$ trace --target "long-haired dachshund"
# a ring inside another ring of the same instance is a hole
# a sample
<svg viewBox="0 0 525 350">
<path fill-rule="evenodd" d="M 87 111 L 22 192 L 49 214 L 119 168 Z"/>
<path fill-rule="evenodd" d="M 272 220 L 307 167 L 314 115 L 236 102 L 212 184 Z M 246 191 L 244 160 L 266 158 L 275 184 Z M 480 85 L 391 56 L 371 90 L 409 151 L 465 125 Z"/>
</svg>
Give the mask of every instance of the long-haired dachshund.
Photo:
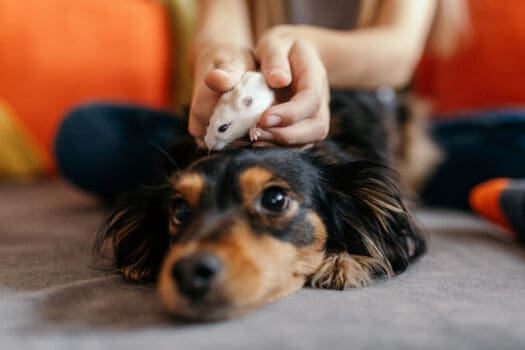
<svg viewBox="0 0 525 350">
<path fill-rule="evenodd" d="M 307 150 L 243 148 L 197 157 L 184 169 L 171 174 L 163 184 L 130 192 L 122 197 L 100 231 L 95 250 L 99 252 L 106 241 L 112 246 L 118 270 L 128 279 L 135 281 L 158 281 L 161 297 L 166 308 L 177 315 L 200 320 L 212 320 L 235 317 L 296 291 L 305 285 L 322 288 L 339 289 L 363 286 L 376 276 L 393 276 L 405 270 L 412 261 L 425 251 L 425 242 L 404 201 L 392 163 L 398 159 L 406 142 L 402 138 L 407 123 L 390 113 L 374 109 L 368 95 L 332 96 L 333 142 L 321 143 Z M 182 142 L 171 152 L 177 162 L 187 162 L 188 144 Z"/>
</svg>

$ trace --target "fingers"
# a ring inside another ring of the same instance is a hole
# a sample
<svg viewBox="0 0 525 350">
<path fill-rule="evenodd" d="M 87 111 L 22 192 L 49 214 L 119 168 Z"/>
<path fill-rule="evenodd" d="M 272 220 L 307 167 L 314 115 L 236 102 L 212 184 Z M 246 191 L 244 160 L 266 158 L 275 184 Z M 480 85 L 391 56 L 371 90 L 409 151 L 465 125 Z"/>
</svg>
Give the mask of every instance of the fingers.
<svg viewBox="0 0 525 350">
<path fill-rule="evenodd" d="M 237 71 L 232 72 L 228 72 L 221 69 L 214 69 L 207 73 L 205 77 L 205 82 L 208 87 L 218 92 L 225 92 L 233 88 L 237 84 L 241 77 L 241 73 Z"/>
<path fill-rule="evenodd" d="M 327 137 L 329 126 L 329 109 L 328 104 L 329 94 L 325 69 L 317 54 L 308 46 L 299 41 L 291 47 L 289 58 L 293 76 L 292 88 L 293 97 L 287 102 L 270 107 L 261 117 L 259 125 L 265 129 L 259 138 L 260 142 L 269 142 L 287 146 L 303 145 L 322 140 Z"/>
<path fill-rule="evenodd" d="M 303 145 L 323 140 L 328 136 L 329 128 L 330 116 L 328 103 L 325 98 L 319 110 L 315 115 L 288 126 L 270 128 L 261 130 L 258 140 L 263 147 L 267 142 L 287 146 L 294 146 Z"/>
<path fill-rule="evenodd" d="M 289 57 L 290 62 L 292 69 L 293 78 L 292 89 L 295 93 L 293 97 L 287 102 L 273 106 L 266 111 L 261 118 L 260 125 L 267 128 L 278 126 L 287 126 L 313 116 L 321 108 L 322 99 L 325 92 L 326 72 L 322 63 L 319 59 L 316 53 L 311 50 L 310 47 L 299 41 L 292 46 Z M 277 120 L 274 116 L 280 117 L 280 124 Z"/>
<path fill-rule="evenodd" d="M 265 79 L 269 86 L 273 88 L 282 88 L 288 86 L 292 80 L 292 75 L 290 65 L 288 58 L 291 46 L 291 42 L 284 40 L 274 40 L 271 34 L 262 38 L 255 50 L 255 55 L 258 62 L 260 62 L 261 70 L 265 77 Z"/>
<path fill-rule="evenodd" d="M 195 138 L 195 140 L 197 147 L 203 149 L 207 149 L 207 145 L 206 144 L 202 138 Z"/>
<path fill-rule="evenodd" d="M 221 93 L 213 90 L 204 84 L 195 87 L 191 105 L 188 124 L 188 130 L 191 135 L 196 138 L 203 138 L 206 132 L 207 124 L 214 110 Z"/>
<path fill-rule="evenodd" d="M 286 127 L 272 128 L 269 129 L 258 139 L 265 142 L 272 142 L 287 146 L 298 145 L 302 145 L 323 140 L 327 137 L 329 130 L 329 115 L 328 106 L 322 108 L 318 115 L 314 117 L 305 119 L 292 125 Z"/>
<path fill-rule="evenodd" d="M 322 97 L 319 92 L 310 88 L 306 88 L 300 91 L 299 91 L 287 102 L 273 106 L 267 109 L 261 117 L 260 122 L 260 126 L 264 128 L 269 128 L 279 126 L 285 126 L 292 125 L 300 121 L 313 116 L 319 109 L 321 105 Z"/>
<path fill-rule="evenodd" d="M 205 77 L 205 82 L 208 87 L 215 91 L 223 93 L 233 88 L 239 81 L 244 72 L 249 70 L 248 64 L 242 59 L 233 59 L 228 61 L 216 64 L 214 69 L 210 70 Z"/>
</svg>

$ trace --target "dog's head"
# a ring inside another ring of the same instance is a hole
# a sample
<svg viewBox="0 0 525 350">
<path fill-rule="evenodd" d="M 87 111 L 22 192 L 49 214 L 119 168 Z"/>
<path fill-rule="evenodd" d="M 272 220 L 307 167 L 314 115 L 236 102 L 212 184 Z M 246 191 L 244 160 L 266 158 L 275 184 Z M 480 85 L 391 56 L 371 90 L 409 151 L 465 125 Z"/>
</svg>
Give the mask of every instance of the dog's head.
<svg viewBox="0 0 525 350">
<path fill-rule="evenodd" d="M 341 161 L 320 151 L 295 151 L 283 149 L 242 149 L 216 154 L 200 159 L 182 171 L 176 172 L 163 186 L 135 191 L 124 196 L 101 230 L 97 248 L 106 240 L 112 244 L 118 269 L 129 279 L 139 281 L 158 281 L 164 305 L 173 313 L 195 319 L 220 319 L 239 315 L 299 289 L 306 283 L 327 288 L 342 288 L 362 285 L 375 275 L 383 274 L 390 275 L 403 271 L 412 259 L 424 250 L 424 241 L 402 202 L 391 172 L 382 166 L 364 161 Z"/>
</svg>

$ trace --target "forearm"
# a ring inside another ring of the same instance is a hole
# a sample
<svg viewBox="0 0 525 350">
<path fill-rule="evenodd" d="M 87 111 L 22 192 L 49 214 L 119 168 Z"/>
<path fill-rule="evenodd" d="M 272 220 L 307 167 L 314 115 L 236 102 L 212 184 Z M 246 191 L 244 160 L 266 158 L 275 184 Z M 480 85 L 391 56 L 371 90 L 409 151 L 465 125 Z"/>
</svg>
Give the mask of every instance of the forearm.
<svg viewBox="0 0 525 350">
<path fill-rule="evenodd" d="M 330 85 L 334 87 L 345 88 L 373 88 L 384 85 L 398 87 L 407 83 L 411 76 L 423 49 L 423 45 L 416 43 L 403 43 L 402 36 L 388 28 L 370 28 L 349 33 L 330 31 L 324 31 L 318 35 L 318 41 L 315 45 L 318 49 L 322 60 L 326 68 Z"/>
<path fill-rule="evenodd" d="M 329 82 L 332 87 L 343 88 L 373 88 L 383 85 L 388 85 L 398 87 L 407 83 L 410 78 L 423 50 L 430 27 L 435 8 L 435 1 L 431 0 L 420 1 L 406 0 L 395 0 L 393 1 L 384 1 L 383 8 L 377 21 L 373 27 L 359 29 L 348 31 L 340 31 L 308 26 L 296 26 L 288 28 L 290 35 L 310 42 L 317 50 L 326 68 Z"/>
<path fill-rule="evenodd" d="M 245 0 L 199 0 L 199 21 L 194 44 L 194 53 L 207 47 L 225 43 L 223 44 L 233 45 L 241 47 L 253 47 L 247 4 Z"/>
</svg>

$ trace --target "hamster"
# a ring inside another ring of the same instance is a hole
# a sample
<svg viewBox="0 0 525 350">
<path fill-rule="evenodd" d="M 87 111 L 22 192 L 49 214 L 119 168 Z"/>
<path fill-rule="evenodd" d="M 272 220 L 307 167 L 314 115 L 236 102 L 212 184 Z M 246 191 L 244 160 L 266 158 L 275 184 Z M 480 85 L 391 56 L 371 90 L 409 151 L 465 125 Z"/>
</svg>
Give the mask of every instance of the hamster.
<svg viewBox="0 0 525 350">
<path fill-rule="evenodd" d="M 260 135 L 260 130 L 256 127 L 262 113 L 269 107 L 275 103 L 275 93 L 266 83 L 263 74 L 259 72 L 246 72 L 235 87 L 221 96 L 209 122 L 204 140 L 209 150 L 222 150 L 234 141 L 248 134 L 252 142 L 257 140 Z"/>
</svg>

